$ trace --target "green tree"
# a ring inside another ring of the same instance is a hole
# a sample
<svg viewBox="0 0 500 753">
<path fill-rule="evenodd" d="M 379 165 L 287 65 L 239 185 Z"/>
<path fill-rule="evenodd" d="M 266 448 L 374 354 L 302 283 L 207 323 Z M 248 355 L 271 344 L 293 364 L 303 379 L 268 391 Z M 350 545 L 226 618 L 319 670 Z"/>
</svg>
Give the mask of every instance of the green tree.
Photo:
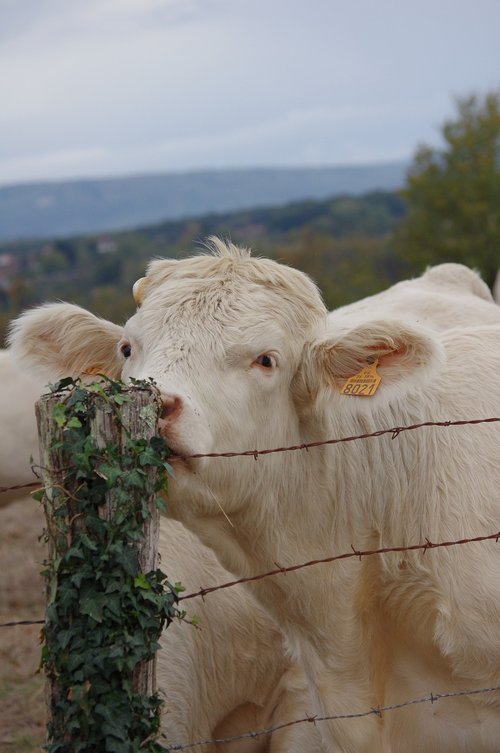
<svg viewBox="0 0 500 753">
<path fill-rule="evenodd" d="M 446 121 L 441 130 L 443 141 L 441 149 L 423 145 L 418 149 L 407 177 L 407 187 L 402 193 L 408 204 L 408 213 L 396 234 L 396 244 L 401 254 L 417 268 L 446 261 L 460 262 L 479 269 L 488 283 L 492 285 L 500 262 L 500 90 L 483 96 L 474 95 L 457 100 L 457 119 Z"/>
</svg>

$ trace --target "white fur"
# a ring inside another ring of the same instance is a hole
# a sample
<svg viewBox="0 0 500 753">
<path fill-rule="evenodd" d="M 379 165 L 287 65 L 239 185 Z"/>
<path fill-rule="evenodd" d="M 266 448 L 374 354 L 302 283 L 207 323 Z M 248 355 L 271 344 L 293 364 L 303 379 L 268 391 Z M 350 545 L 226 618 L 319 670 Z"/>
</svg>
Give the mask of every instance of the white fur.
<svg viewBox="0 0 500 753">
<path fill-rule="evenodd" d="M 283 651 L 283 639 L 280 631 L 261 606 L 239 585 L 233 592 L 223 590 L 204 600 L 199 597 L 182 605 L 190 615 L 199 618 L 199 629 L 184 623 L 174 623 L 163 633 L 157 667 L 158 687 L 165 699 L 162 728 L 170 743 L 184 743 L 247 732 L 264 726 L 267 720 L 269 699 L 289 666 Z M 231 575 L 218 563 L 213 553 L 180 523 L 163 519 L 161 523 L 159 548 L 162 568 L 173 582 L 181 581 L 188 591 L 198 590 L 202 583 L 218 584 L 231 579 Z M 235 748 L 236 752 L 260 753 L 268 750 L 268 740 L 262 737 Z M 200 746 L 200 751 L 214 751 L 220 749 L 212 746 Z M 221 752 L 226 750 L 228 745 L 220 747 Z"/>
<path fill-rule="evenodd" d="M 500 309 L 492 305 L 479 281 L 461 268 L 432 270 L 414 287 L 424 289 L 408 306 L 409 290 L 375 311 L 370 303 L 330 321 L 314 285 L 297 271 L 216 244 L 215 255 L 173 262 L 153 262 L 142 290 L 142 306 L 123 331 L 133 355 L 125 361 L 117 348 L 112 367 L 127 377 L 153 376 L 169 399 L 176 396 L 184 407 L 162 423 L 162 430 L 176 452 L 252 450 L 320 440 L 423 421 L 485 417 L 499 415 Z M 499 425 L 454 429 L 426 429 L 383 438 L 258 457 L 179 461 L 168 502 L 170 513 L 191 528 L 214 551 L 227 569 L 243 576 L 356 548 L 402 545 L 488 534 L 498 530 L 500 433 Z M 323 715 L 349 713 L 401 702 L 430 693 L 500 684 L 500 549 L 491 542 L 420 553 L 392 554 L 313 567 L 256 582 L 251 591 L 284 630 L 293 656 L 306 671 L 313 713 Z M 479 694 L 370 717 L 318 724 L 326 751 L 334 753 L 497 753 L 500 736 L 499 694 Z M 28 343 L 45 338 L 54 353 L 58 335 L 44 330 L 44 310 L 29 315 L 16 328 L 15 345 L 26 361 L 40 359 Z M 346 378 L 375 357 L 382 383 L 372 398 L 344 397 L 339 390 Z M 78 357 L 91 371 L 102 366 L 89 351 Z M 74 335 L 65 352 L 78 347 L 78 326 L 72 313 Z M 261 355 L 271 354 L 277 366 L 261 367 Z M 438 307 L 432 315 L 433 276 Z M 66 318 L 63 305 L 50 316 Z M 109 348 L 117 343 L 109 330 Z"/>
<path fill-rule="evenodd" d="M 43 383 L 33 378 L 25 371 L 18 368 L 8 351 L 0 351 L 0 412 L 1 434 L 0 463 L 0 486 L 10 487 L 19 484 L 27 484 L 37 480 L 31 469 L 31 457 L 35 466 L 38 461 L 38 445 L 34 405 L 43 390 Z M 0 508 L 13 500 L 26 495 L 26 489 L 0 495 Z"/>
<path fill-rule="evenodd" d="M 500 269 L 497 273 L 493 288 L 493 297 L 496 303 L 500 305 Z"/>
<path fill-rule="evenodd" d="M 387 314 L 399 317 L 404 317 L 405 321 L 441 330 L 456 327 L 468 326 L 472 322 L 480 322 L 484 324 L 494 324 L 498 322 L 498 311 L 488 287 L 477 273 L 460 264 L 448 263 L 429 268 L 421 277 L 401 282 L 382 292 L 358 302 L 340 308 L 330 313 L 329 320 L 336 329 L 352 327 L 355 322 L 378 318 Z"/>
</svg>

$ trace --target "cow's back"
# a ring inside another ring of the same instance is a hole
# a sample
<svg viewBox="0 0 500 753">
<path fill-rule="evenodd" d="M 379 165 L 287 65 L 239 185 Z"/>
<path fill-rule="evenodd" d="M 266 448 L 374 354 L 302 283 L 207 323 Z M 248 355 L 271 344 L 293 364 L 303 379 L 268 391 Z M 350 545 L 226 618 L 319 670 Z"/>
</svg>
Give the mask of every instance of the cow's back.
<svg viewBox="0 0 500 753">
<path fill-rule="evenodd" d="M 500 324 L 500 310 L 487 286 L 477 273 L 460 264 L 448 263 L 429 268 L 421 277 L 400 282 L 388 289 L 379 293 L 335 310 L 329 316 L 330 325 L 340 329 L 352 327 L 361 322 L 388 317 L 402 318 L 407 322 L 423 325 L 432 329 L 441 330 L 474 325 Z"/>
</svg>

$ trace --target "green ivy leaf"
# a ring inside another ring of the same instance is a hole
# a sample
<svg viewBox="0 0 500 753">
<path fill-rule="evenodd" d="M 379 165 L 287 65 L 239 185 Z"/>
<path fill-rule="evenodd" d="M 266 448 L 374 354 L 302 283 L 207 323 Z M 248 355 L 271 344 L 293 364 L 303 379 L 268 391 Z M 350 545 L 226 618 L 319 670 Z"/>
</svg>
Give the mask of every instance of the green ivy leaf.
<svg viewBox="0 0 500 753">
<path fill-rule="evenodd" d="M 54 406 L 53 413 L 53 417 L 59 427 L 64 427 L 67 421 L 66 414 L 66 407 L 64 403 L 59 403 Z"/>
<path fill-rule="evenodd" d="M 103 620 L 103 604 L 96 599 L 89 596 L 81 599 L 80 604 L 80 610 L 81 614 L 86 614 L 99 623 Z"/>
<path fill-rule="evenodd" d="M 63 391 L 72 386 L 76 384 L 72 377 L 67 377 L 60 380 L 54 384 L 48 386 L 53 393 Z"/>
<path fill-rule="evenodd" d="M 167 506 L 164 499 L 161 497 L 156 497 L 155 500 L 156 507 L 161 511 L 165 513 L 167 512 Z"/>
<path fill-rule="evenodd" d="M 145 574 L 141 573 L 134 579 L 134 587 L 139 588 L 147 590 L 151 590 L 151 585 L 147 579 Z"/>
<path fill-rule="evenodd" d="M 99 550 L 98 549 L 96 542 L 91 539 L 85 532 L 81 532 L 78 537 L 78 541 L 80 542 L 88 549 L 95 552 Z"/>
<path fill-rule="evenodd" d="M 111 488 L 115 485 L 117 481 L 122 475 L 122 469 L 118 465 L 112 466 L 108 464 L 102 464 L 95 472 L 100 478 L 104 479 L 107 483 L 107 487 Z"/>
<path fill-rule="evenodd" d="M 121 405 L 125 403 L 130 402 L 130 397 L 127 395 L 123 395 L 118 394 L 114 395 L 113 400 L 117 405 Z"/>
</svg>

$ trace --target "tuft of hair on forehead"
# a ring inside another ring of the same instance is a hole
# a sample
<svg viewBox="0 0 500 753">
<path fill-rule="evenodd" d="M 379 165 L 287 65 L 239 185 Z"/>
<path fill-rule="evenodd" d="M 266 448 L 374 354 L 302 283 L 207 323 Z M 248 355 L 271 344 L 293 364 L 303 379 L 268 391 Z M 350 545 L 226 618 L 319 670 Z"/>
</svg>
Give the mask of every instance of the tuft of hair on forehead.
<svg viewBox="0 0 500 753">
<path fill-rule="evenodd" d="M 155 259 L 149 263 L 146 274 L 148 284 L 160 284 L 167 279 L 173 277 L 192 277 L 198 274 L 225 274 L 239 266 L 240 262 L 247 262 L 252 258 L 252 263 L 256 257 L 252 257 L 250 249 L 238 246 L 230 241 L 222 239 L 216 236 L 210 236 L 200 244 L 205 252 L 180 259 Z"/>
<path fill-rule="evenodd" d="M 313 300 L 321 297 L 318 287 L 306 274 L 294 268 L 265 257 L 253 256 L 250 250 L 211 235 L 203 244 L 208 252 L 180 259 L 156 259 L 149 263 L 146 275 L 146 288 L 150 290 L 168 280 L 185 281 L 196 279 L 207 284 L 238 279 L 269 287 L 300 292 L 308 296 Z"/>
<path fill-rule="evenodd" d="M 224 240 L 216 236 L 209 236 L 201 245 L 213 256 L 221 258 L 246 259 L 251 257 L 251 250 L 245 247 L 238 246 L 228 240 Z"/>
<path fill-rule="evenodd" d="M 200 295 L 205 300 L 221 300 L 221 296 L 236 303 L 234 309 L 242 311 L 246 308 L 255 311 L 265 295 L 267 301 L 274 299 L 276 307 L 276 317 L 287 321 L 289 326 L 303 327 L 307 322 L 311 323 L 326 316 L 326 309 L 319 290 L 315 283 L 303 272 L 268 258 L 251 256 L 251 251 L 216 237 L 210 237 L 205 245 L 208 252 L 177 260 L 154 260 L 149 264 L 144 286 L 144 302 L 148 301 L 154 306 L 163 302 L 162 284 L 168 283 L 175 292 L 178 303 L 195 300 Z"/>
</svg>

